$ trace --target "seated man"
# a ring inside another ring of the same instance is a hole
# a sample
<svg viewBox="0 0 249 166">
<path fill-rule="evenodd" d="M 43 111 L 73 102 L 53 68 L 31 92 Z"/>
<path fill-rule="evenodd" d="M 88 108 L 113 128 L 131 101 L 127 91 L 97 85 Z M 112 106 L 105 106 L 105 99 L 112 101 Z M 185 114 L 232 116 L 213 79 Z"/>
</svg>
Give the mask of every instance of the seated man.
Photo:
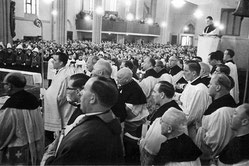
<svg viewBox="0 0 249 166">
<path fill-rule="evenodd" d="M 239 163 L 242 165 L 249 165 L 249 141 L 248 143 L 249 137 L 249 105 L 248 103 L 240 106 L 236 108 L 232 117 L 230 125 L 233 131 L 235 131 L 235 138 L 229 141 L 229 142 L 221 152 L 219 155 L 219 160 L 221 163 L 228 164 L 235 164 Z"/>
<path fill-rule="evenodd" d="M 137 145 L 137 140 L 139 140 L 141 136 L 141 133 L 142 125 L 146 120 L 146 118 L 149 114 L 148 110 L 146 107 L 146 97 L 138 83 L 132 79 L 132 72 L 129 68 L 123 67 L 125 68 L 120 69 L 117 74 L 117 81 L 118 83 L 121 96 L 122 99 L 126 105 L 127 117 L 124 124 L 124 139 L 125 155 L 126 163 L 135 164 L 139 164 L 139 149 Z"/>
<path fill-rule="evenodd" d="M 1 160 L 0 165 L 39 165 L 44 151 L 44 126 L 41 111 L 39 107 L 39 103 L 36 97 L 30 93 L 24 90 L 24 88 L 26 85 L 26 78 L 20 73 L 10 73 L 5 76 L 3 83 L 5 90 L 10 97 L 4 104 L 0 110 L 0 155 Z"/>
<path fill-rule="evenodd" d="M 82 73 L 77 73 L 79 74 L 75 74 L 71 76 L 70 77 L 68 82 L 67 93 L 67 101 L 77 109 L 71 111 L 74 111 L 67 124 L 69 125 L 72 124 L 77 117 L 82 114 L 82 111 L 80 109 L 80 96 L 79 92 L 83 89 L 85 84 L 89 78 L 90 77 Z"/>
<path fill-rule="evenodd" d="M 151 165 L 149 164 L 157 165 L 161 165 L 180 164 L 188 166 L 189 165 L 200 165 L 199 157 L 202 153 L 198 147 L 194 143 L 189 136 L 186 135 L 187 131 L 187 120 L 185 114 L 181 111 L 175 108 L 171 108 L 165 112 L 161 118 L 156 119 L 154 123 L 161 129 L 161 134 L 166 138 L 164 142 L 159 136 L 158 143 L 158 149 L 154 149 L 155 154 L 151 154 L 150 152 L 145 149 L 142 149 L 142 155 L 141 159 L 142 165 Z M 159 128 L 157 127 L 155 126 L 155 128 Z"/>
<path fill-rule="evenodd" d="M 117 102 L 118 92 L 116 87 L 110 79 L 103 77 L 91 77 L 87 82 L 81 92 L 81 104 L 80 108 L 84 115 L 80 115 L 75 121 L 72 125 L 66 127 L 66 129 L 62 133 L 59 140 L 58 138 L 54 143 L 54 146 L 50 146 L 49 150 L 47 150 L 52 152 L 52 154 L 49 158 L 45 159 L 46 164 L 51 165 L 98 165 L 102 164 L 106 165 L 115 164 L 122 164 L 123 160 L 122 146 L 120 134 L 121 134 L 121 126 L 117 118 L 116 118 L 110 108 Z"/>
<path fill-rule="evenodd" d="M 227 106 L 228 107 L 236 107 L 236 104 L 233 98 L 230 94 L 231 86 L 231 81 L 228 76 L 225 76 L 227 75 L 220 73 L 222 74 L 213 74 L 209 85 L 209 94 L 212 98 L 213 100 L 212 102 L 208 107 L 204 114 L 204 115 L 208 115 L 213 113 L 214 112 L 219 108 Z"/>
</svg>

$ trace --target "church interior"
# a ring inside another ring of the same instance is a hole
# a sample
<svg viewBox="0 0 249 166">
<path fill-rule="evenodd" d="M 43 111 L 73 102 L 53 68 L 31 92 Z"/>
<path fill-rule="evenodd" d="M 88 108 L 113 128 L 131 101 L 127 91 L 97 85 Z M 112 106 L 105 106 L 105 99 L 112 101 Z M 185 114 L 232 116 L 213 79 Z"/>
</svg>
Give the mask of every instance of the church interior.
<svg viewBox="0 0 249 166">
<path fill-rule="evenodd" d="M 249 77 L 249 0 L 0 0 L 0 165 L 131 165 L 208 166 L 237 164 L 241 166 L 249 165 L 249 91 L 248 87 Z"/>
</svg>

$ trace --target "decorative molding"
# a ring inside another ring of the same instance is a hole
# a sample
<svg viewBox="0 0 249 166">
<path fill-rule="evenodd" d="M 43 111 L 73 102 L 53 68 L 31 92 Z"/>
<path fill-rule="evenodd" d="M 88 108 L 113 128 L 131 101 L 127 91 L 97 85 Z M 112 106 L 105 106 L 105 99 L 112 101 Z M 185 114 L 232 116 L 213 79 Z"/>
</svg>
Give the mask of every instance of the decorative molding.
<svg viewBox="0 0 249 166">
<path fill-rule="evenodd" d="M 147 34 L 136 33 L 124 32 L 120 32 L 106 31 L 101 31 L 101 33 L 106 33 L 107 34 L 111 33 L 112 34 L 127 35 L 143 36 L 154 37 L 158 37 L 161 35 Z M 92 30 L 75 30 L 78 32 L 92 33 Z"/>
</svg>

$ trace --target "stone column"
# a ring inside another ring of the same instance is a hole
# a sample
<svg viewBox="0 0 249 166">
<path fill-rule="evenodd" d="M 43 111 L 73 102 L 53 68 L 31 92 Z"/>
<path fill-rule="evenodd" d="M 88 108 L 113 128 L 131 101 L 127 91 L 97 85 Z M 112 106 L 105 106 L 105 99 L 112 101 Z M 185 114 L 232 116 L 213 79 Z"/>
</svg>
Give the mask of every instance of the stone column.
<svg viewBox="0 0 249 166">
<path fill-rule="evenodd" d="M 101 43 L 101 39 L 102 23 L 102 16 L 101 14 L 97 14 L 96 12 L 96 8 L 98 7 L 102 7 L 102 0 L 94 0 L 94 5 L 93 18 L 92 33 L 92 42 L 93 42 L 97 44 Z"/>
<path fill-rule="evenodd" d="M 58 12 L 57 16 L 56 17 L 56 42 L 60 43 L 61 44 L 65 44 L 66 42 L 66 0 L 57 0 L 56 9 Z"/>
<path fill-rule="evenodd" d="M 161 27 L 160 30 L 160 37 L 156 39 L 156 42 L 163 43 L 161 44 L 166 44 L 169 40 L 170 42 L 170 35 L 171 30 L 172 18 L 170 16 L 171 3 L 170 0 L 158 0 L 157 3 L 157 12 L 156 14 L 158 19 L 156 20 L 160 25 L 162 21 L 163 22 L 166 22 L 166 27 Z"/>
<path fill-rule="evenodd" d="M 0 42 L 2 42 L 6 45 L 8 43 L 12 43 L 12 38 L 10 32 L 10 1 L 8 0 L 0 0 Z"/>
</svg>

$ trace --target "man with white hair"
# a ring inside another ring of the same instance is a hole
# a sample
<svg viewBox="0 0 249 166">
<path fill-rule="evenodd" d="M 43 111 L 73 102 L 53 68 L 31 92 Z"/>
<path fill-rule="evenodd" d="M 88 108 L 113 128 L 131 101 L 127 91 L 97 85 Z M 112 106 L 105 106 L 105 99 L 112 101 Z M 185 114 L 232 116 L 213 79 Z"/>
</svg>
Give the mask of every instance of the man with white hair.
<svg viewBox="0 0 249 166">
<path fill-rule="evenodd" d="M 139 164 L 139 149 L 137 145 L 137 140 L 141 139 L 141 131 L 143 123 L 145 123 L 146 119 L 146 118 L 149 114 L 148 110 L 146 107 L 146 97 L 141 88 L 136 81 L 133 80 L 132 76 L 132 72 L 129 68 L 125 67 L 121 69 L 120 69 L 117 74 L 117 80 L 122 100 L 125 102 L 126 107 L 127 117 L 124 123 L 124 137 L 125 157 L 126 163 L 133 164 Z"/>
<path fill-rule="evenodd" d="M 210 79 L 211 79 L 209 75 L 210 75 L 210 69 L 209 65 L 203 62 L 199 62 L 199 63 L 201 67 L 200 76 L 202 81 L 200 81 L 208 87 L 209 83 L 210 83 Z"/>
<path fill-rule="evenodd" d="M 94 76 L 102 76 L 108 78 L 109 78 L 116 84 L 115 80 L 111 79 L 112 69 L 111 65 L 108 61 L 101 59 L 94 64 L 93 69 L 91 75 Z M 123 102 L 121 98 L 119 93 L 118 97 L 118 101 L 112 108 L 113 113 L 119 118 L 120 122 L 123 122 L 126 118 L 127 114 L 126 113 L 124 100 Z"/>
<path fill-rule="evenodd" d="M 166 111 L 161 118 L 157 118 L 154 123 L 155 126 L 151 126 L 155 129 L 160 128 L 161 135 L 165 138 L 164 142 L 159 136 L 158 141 L 159 145 L 154 155 L 149 152 L 142 156 L 142 165 L 169 165 L 173 164 L 184 165 L 188 166 L 189 165 L 200 165 L 199 157 L 202 153 L 200 150 L 186 133 L 187 133 L 187 119 L 184 113 L 177 109 L 173 107 Z"/>
</svg>

